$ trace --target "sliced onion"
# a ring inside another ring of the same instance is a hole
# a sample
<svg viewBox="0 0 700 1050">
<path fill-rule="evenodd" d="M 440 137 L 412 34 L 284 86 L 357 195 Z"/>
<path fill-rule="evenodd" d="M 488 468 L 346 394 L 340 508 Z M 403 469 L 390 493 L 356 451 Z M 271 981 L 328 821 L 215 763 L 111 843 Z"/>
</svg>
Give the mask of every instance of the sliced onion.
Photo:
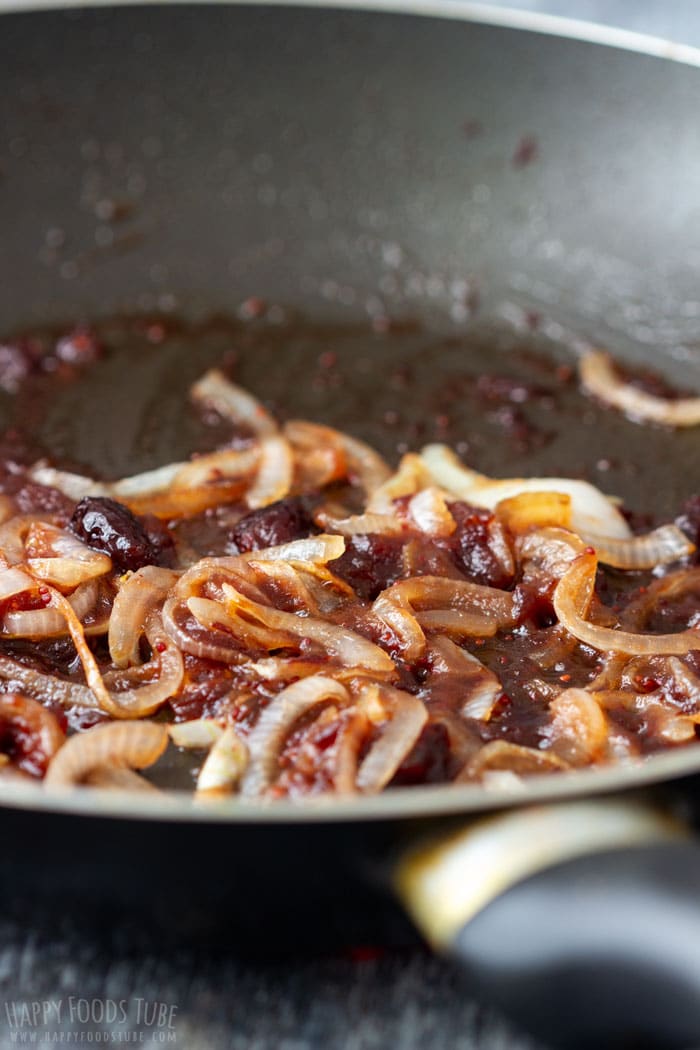
<svg viewBox="0 0 700 1050">
<path fill-rule="evenodd" d="M 142 568 L 122 579 L 114 601 L 109 622 L 108 641 L 111 660 L 117 668 L 141 664 L 139 646 L 148 616 L 164 599 L 177 580 L 176 572 L 150 565 Z"/>
<path fill-rule="evenodd" d="M 700 424 L 700 397 L 690 397 L 674 399 L 663 398 L 644 391 L 623 380 L 617 373 L 608 354 L 600 350 L 594 350 L 584 354 L 579 363 L 579 373 L 583 388 L 607 405 L 618 409 L 637 422 L 654 422 L 674 427 L 688 427 Z"/>
<path fill-rule="evenodd" d="M 257 474 L 253 483 L 246 495 L 246 500 L 249 507 L 255 509 L 267 506 L 286 497 L 290 491 L 293 475 L 293 459 L 290 445 L 284 437 L 279 435 L 265 436 L 260 443 L 260 460 Z"/>
<path fill-rule="evenodd" d="M 91 549 L 70 533 L 44 522 L 33 522 L 28 529 L 25 538 L 25 550 L 27 557 L 27 564 L 33 575 L 55 586 L 71 589 L 86 581 L 102 576 L 111 571 L 113 561 L 107 554 Z"/>
<path fill-rule="evenodd" d="M 295 564 L 323 564 L 336 559 L 344 553 L 346 545 L 344 539 L 337 535 L 322 534 L 297 540 L 281 545 L 249 552 L 239 556 L 240 561 L 232 558 L 230 562 L 231 567 L 242 562 L 283 561 Z"/>
<path fill-rule="evenodd" d="M 403 534 L 406 530 L 405 524 L 395 517 L 387 514 L 365 513 L 342 518 L 333 517 L 322 510 L 314 516 L 317 524 L 330 532 L 337 533 L 347 536 L 372 534 L 394 536 Z"/>
<path fill-rule="evenodd" d="M 199 774 L 197 782 L 197 796 L 219 796 L 230 793 L 239 782 L 248 764 L 248 748 L 233 728 L 228 726 L 213 744 Z"/>
<path fill-rule="evenodd" d="M 450 535 L 456 530 L 456 522 L 449 510 L 444 495 L 437 489 L 432 486 L 421 491 L 412 497 L 408 506 L 409 515 L 421 531 L 434 536 L 445 537 Z"/>
<path fill-rule="evenodd" d="M 241 663 L 245 657 L 241 648 L 230 635 L 219 629 L 209 629 L 205 631 L 191 613 L 185 601 L 174 597 L 166 600 L 162 610 L 162 619 L 164 628 L 172 639 L 182 651 L 198 658 L 208 659 L 223 663 Z"/>
<path fill-rule="evenodd" d="M 7 682 L 9 689 L 25 692 L 38 700 L 58 702 L 65 707 L 74 706 L 95 709 L 99 706 L 94 695 L 86 686 L 35 670 L 9 657 L 0 655 L 0 677 Z"/>
<path fill-rule="evenodd" d="M 179 465 L 179 469 L 168 486 L 177 489 L 195 488 L 238 479 L 244 479 L 251 475 L 258 466 L 260 458 L 259 448 L 247 449 L 223 449 L 197 456 L 189 462 Z"/>
<path fill-rule="evenodd" d="M 649 569 L 676 561 L 693 553 L 696 547 L 676 525 L 668 524 L 646 534 L 626 539 L 616 539 L 589 534 L 583 537 L 585 541 L 595 548 L 599 559 L 602 563 L 623 569 L 636 570 Z"/>
<path fill-rule="evenodd" d="M 401 647 L 404 658 L 407 662 L 412 663 L 419 659 L 425 649 L 426 641 L 424 633 L 408 602 L 404 602 L 401 597 L 390 594 L 391 587 L 376 598 L 372 607 L 372 612 L 381 622 L 388 626 L 396 637 Z"/>
<path fill-rule="evenodd" d="M 106 486 L 89 477 L 66 471 L 58 470 L 45 464 L 45 461 L 40 461 L 32 466 L 28 471 L 29 477 L 37 483 L 57 490 L 77 502 L 87 496 L 97 496 L 106 495 Z"/>
<path fill-rule="evenodd" d="M 609 730 L 607 720 L 603 711 L 592 693 L 584 689 L 571 688 L 564 691 L 549 704 L 549 713 L 552 720 L 546 731 L 547 738 L 551 741 L 552 749 L 560 758 L 575 766 L 590 764 L 605 759 Z"/>
<path fill-rule="evenodd" d="M 428 713 L 424 703 L 417 697 L 381 683 L 377 686 L 369 686 L 364 689 L 378 689 L 381 703 L 390 711 L 390 719 L 382 729 L 379 737 L 370 747 L 358 768 L 356 779 L 356 788 L 367 794 L 379 792 L 389 783 L 416 743 L 428 719 Z"/>
<path fill-rule="evenodd" d="M 395 513 L 395 501 L 406 496 L 412 496 L 431 483 L 431 477 L 419 456 L 414 453 L 407 453 L 402 457 L 397 471 L 384 481 L 372 494 L 367 505 L 367 511 L 371 513 L 390 514 Z"/>
<path fill-rule="evenodd" d="M 85 776 L 83 783 L 89 786 L 111 790 L 119 790 L 132 792 L 161 794 L 159 789 L 144 777 L 130 769 L 118 766 L 112 767 L 106 766 L 94 770 Z"/>
<path fill-rule="evenodd" d="M 141 718 L 154 712 L 179 691 L 184 675 L 184 664 L 181 652 L 172 642 L 163 627 L 161 619 L 157 613 L 152 613 L 146 624 L 146 636 L 153 653 L 150 663 L 134 670 L 136 675 L 153 672 L 157 676 L 151 683 L 126 688 L 121 687 L 129 684 L 130 671 L 109 673 L 104 680 L 111 686 L 111 709 L 107 712 L 118 718 Z M 116 684 L 120 686 L 119 690 L 115 689 Z"/>
<path fill-rule="evenodd" d="M 499 518 L 504 521 L 513 532 L 520 532 L 533 528 L 556 527 L 571 528 L 571 496 L 565 493 L 550 491 L 544 492 L 527 492 L 501 500 L 496 506 L 495 511 Z"/>
<path fill-rule="evenodd" d="M 333 784 L 335 791 L 339 794 L 355 794 L 357 789 L 356 782 L 360 751 L 370 729 L 370 722 L 366 715 L 361 710 L 355 710 L 346 714 L 338 734 L 336 747 L 335 764 L 333 775 Z"/>
<path fill-rule="evenodd" d="M 247 741 L 250 759 L 241 783 L 241 793 L 245 796 L 261 796 L 274 781 L 278 768 L 278 756 L 286 738 L 296 721 L 307 711 L 321 703 L 331 701 L 346 704 L 350 699 L 350 694 L 342 684 L 323 675 L 316 675 L 302 679 L 282 690 L 262 713 Z"/>
<path fill-rule="evenodd" d="M 265 437 L 276 433 L 278 429 L 277 424 L 260 402 L 252 394 L 233 383 L 219 369 L 210 369 L 192 387 L 190 392 L 193 400 L 200 406 L 212 409 L 220 416 L 235 426 L 245 426 L 259 437 Z"/>
<path fill-rule="evenodd" d="M 48 762 L 65 742 L 65 735 L 55 715 L 38 701 L 17 693 L 0 694 L 0 726 L 5 747 L 15 733 L 19 733 L 22 739 L 32 738 L 31 753 L 25 760 L 20 759 L 19 765 L 34 776 L 41 776 Z"/>
<path fill-rule="evenodd" d="M 594 592 L 596 565 L 595 555 L 582 554 L 573 562 L 556 587 L 553 598 L 554 609 L 562 626 L 581 642 L 599 650 L 623 652 L 633 655 L 670 654 L 685 655 L 690 649 L 700 649 L 700 631 L 688 630 L 674 634 L 644 635 L 594 625 L 585 619 Z"/>
<path fill-rule="evenodd" d="M 461 698 L 461 712 L 464 717 L 485 721 L 489 720 L 498 701 L 503 694 L 503 687 L 495 674 L 483 665 L 481 661 L 446 637 L 438 637 L 432 641 L 431 651 L 434 672 L 459 675 L 459 691 Z"/>
<path fill-rule="evenodd" d="M 351 481 L 360 486 L 369 497 L 388 479 L 391 473 L 384 459 L 371 447 L 360 440 L 327 426 L 294 420 L 285 425 L 284 432 L 293 443 L 302 427 L 307 442 L 311 437 L 311 433 L 315 432 L 318 445 L 337 449 L 347 464 L 347 471 Z"/>
<path fill-rule="evenodd" d="M 368 672 L 389 673 L 394 670 L 393 662 L 383 650 L 354 631 L 313 617 L 301 617 L 293 613 L 282 612 L 252 601 L 230 585 L 225 583 L 221 586 L 226 600 L 226 611 L 240 622 L 243 616 L 274 631 L 282 630 L 300 639 L 308 639 L 320 645 L 330 656 L 346 666 L 363 666 Z"/>
<path fill-rule="evenodd" d="M 123 767 L 140 769 L 152 765 L 162 754 L 167 746 L 168 734 L 165 726 L 145 721 L 133 721 L 99 725 L 69 738 L 51 761 L 45 779 L 46 786 L 50 789 L 62 789 L 80 784 L 91 772 L 104 767 Z"/>
<path fill-rule="evenodd" d="M 253 623 L 243 616 L 237 616 L 235 610 L 232 614 L 219 602 L 207 598 L 191 597 L 186 602 L 189 611 L 201 626 L 213 632 L 228 631 L 233 635 L 237 642 L 254 649 L 265 649 L 272 650 L 289 648 L 294 638 L 289 631 L 269 628 L 262 622 Z"/>
<path fill-rule="evenodd" d="M 6 637 L 43 638 L 62 636 L 68 633 L 65 617 L 56 608 L 41 608 L 43 609 L 10 611 L 5 614 L 2 623 L 2 635 Z M 95 580 L 89 580 L 79 586 L 67 599 L 78 618 L 82 621 L 92 610 L 97 599 L 98 586 Z"/>
<path fill-rule="evenodd" d="M 292 421 L 284 426 L 283 431 L 293 450 L 295 486 L 300 491 L 313 491 L 322 489 L 331 483 L 345 479 L 348 472 L 348 464 L 344 450 L 338 444 L 328 445 L 319 440 L 318 425 L 302 421 Z"/>
<path fill-rule="evenodd" d="M 224 728 L 217 720 L 208 718 L 199 718 L 169 725 L 168 730 L 170 738 L 175 746 L 190 749 L 210 748 L 224 734 Z"/>
<path fill-rule="evenodd" d="M 0 601 L 4 601 L 19 594 L 37 589 L 37 583 L 25 570 L 18 567 L 10 567 L 0 571 Z"/>
<path fill-rule="evenodd" d="M 25 554 L 24 541 L 28 531 L 33 524 L 44 519 L 29 515 L 18 515 L 0 525 L 0 554 L 10 566 L 17 565 L 25 561 Z"/>
<path fill-rule="evenodd" d="M 464 770 L 458 776 L 455 782 L 463 782 L 482 778 L 486 774 L 493 770 L 511 772 L 516 775 L 532 775 L 559 772 L 570 768 L 568 763 L 550 751 L 543 751 L 501 740 L 497 740 L 484 745 L 468 763 Z"/>
<path fill-rule="evenodd" d="M 421 459 L 437 484 L 472 504 L 494 510 L 502 500 L 529 493 L 554 492 L 569 496 L 571 500 L 571 526 L 576 532 L 603 535 L 621 539 L 628 538 L 631 534 L 625 519 L 612 501 L 591 484 L 580 480 L 565 478 L 521 478 L 493 480 L 464 467 L 454 453 L 446 445 L 428 445 L 422 450 Z"/>
</svg>

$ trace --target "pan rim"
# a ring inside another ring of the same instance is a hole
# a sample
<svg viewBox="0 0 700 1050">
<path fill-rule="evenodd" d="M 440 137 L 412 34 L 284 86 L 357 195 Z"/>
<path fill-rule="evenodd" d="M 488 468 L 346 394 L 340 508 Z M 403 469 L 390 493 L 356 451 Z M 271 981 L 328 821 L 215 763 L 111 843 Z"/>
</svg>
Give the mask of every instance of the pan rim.
<svg viewBox="0 0 700 1050">
<path fill-rule="evenodd" d="M 498 6 L 477 0 L 463 0 L 457 5 L 454 0 L 0 0 L 0 14 L 44 13 L 63 10 L 79 11 L 103 8 L 180 6 L 227 7 L 282 7 L 299 10 L 324 9 L 341 11 L 403 15 L 476 23 L 496 28 L 513 29 L 603 46 L 700 68 L 700 48 L 654 35 L 605 24 L 537 11 Z"/>
<path fill-rule="evenodd" d="M 533 776 L 512 787 L 488 788 L 481 785 L 459 785 L 451 784 L 395 788 L 374 796 L 348 797 L 323 796 L 295 801 L 283 799 L 274 801 L 246 800 L 234 795 L 217 801 L 197 802 L 190 792 L 171 791 L 160 794 L 131 794 L 90 787 L 49 794 L 38 784 L 8 784 L 0 803 L 0 815 L 4 810 L 50 813 L 67 816 L 200 824 L 298 824 L 359 823 L 474 814 L 538 803 L 554 803 L 636 789 L 700 773 L 700 747 L 699 743 L 631 762 L 565 773 Z"/>
<path fill-rule="evenodd" d="M 23 811 L 89 818 L 105 818 L 174 823 L 273 824 L 312 824 L 371 822 L 466 814 L 541 802 L 553 802 L 635 788 L 700 773 L 700 745 L 691 745 L 634 762 L 555 775 L 533 776 L 514 789 L 492 789 L 477 785 L 448 785 L 397 788 L 372 797 L 323 798 L 294 801 L 280 800 L 270 803 L 232 798 L 214 803 L 196 803 L 190 793 L 179 791 L 157 796 L 129 795 L 91 787 L 63 794 L 48 794 L 38 785 L 8 785 L 0 803 L 0 811 Z M 463 0 L 458 7 L 453 0 L 208 0 L 200 6 L 279 7 L 301 10 L 321 9 L 429 17 L 524 31 L 606 47 L 700 68 L 700 48 L 629 30 L 566 17 Z M 0 15 L 139 6 L 184 6 L 193 0 L 0 0 Z"/>
</svg>

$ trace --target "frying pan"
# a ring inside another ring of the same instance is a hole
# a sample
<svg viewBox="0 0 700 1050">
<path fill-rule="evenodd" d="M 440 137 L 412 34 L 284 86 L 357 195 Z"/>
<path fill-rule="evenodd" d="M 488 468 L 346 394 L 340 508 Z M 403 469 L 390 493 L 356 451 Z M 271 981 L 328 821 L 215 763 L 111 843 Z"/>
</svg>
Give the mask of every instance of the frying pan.
<svg viewBox="0 0 700 1050">
<path fill-rule="evenodd" d="M 468 5 L 424 12 L 211 6 L 3 13 L 0 32 L 0 223 L 1 236 L 0 328 L 5 332 L 53 321 L 165 309 L 194 318 L 231 310 L 251 294 L 301 309 L 310 317 L 340 326 L 382 311 L 448 334 L 432 365 L 446 376 L 473 339 L 509 352 L 513 325 L 537 311 L 543 323 L 531 340 L 554 347 L 582 338 L 700 386 L 700 204 L 699 53 L 639 38 L 526 18 Z M 408 789 L 362 800 L 196 807 L 188 798 L 131 800 L 101 793 L 52 799 L 27 789 L 5 795 L 0 806 L 2 899 L 54 923 L 65 908 L 80 916 L 87 929 L 136 921 L 167 945 L 183 937 L 265 952 L 415 937 L 396 900 L 395 889 L 427 937 L 463 958 L 474 991 L 559 1045 L 691 1046 L 700 1042 L 700 851 L 678 815 L 690 821 L 700 748 L 653 756 L 641 765 L 532 780 L 518 791 L 467 786 Z M 608 419 L 612 431 L 573 428 L 556 453 L 579 463 L 594 442 L 623 442 L 608 485 L 638 507 L 650 502 L 668 514 L 700 481 L 697 435 L 641 431 Z M 174 401 L 166 379 L 132 356 L 81 429 L 82 450 L 117 471 L 121 457 L 138 467 L 138 428 L 127 424 L 158 404 L 163 436 L 151 433 L 150 458 L 172 458 Z M 368 369 L 352 390 L 354 417 L 330 402 L 322 416 L 367 437 L 389 356 L 405 352 L 400 340 L 363 350 Z M 254 390 L 274 381 L 298 409 L 306 364 L 304 341 L 240 363 Z M 681 809 L 649 786 L 684 777 Z M 100 200 L 118 202 L 121 221 L 111 233 Z"/>
</svg>

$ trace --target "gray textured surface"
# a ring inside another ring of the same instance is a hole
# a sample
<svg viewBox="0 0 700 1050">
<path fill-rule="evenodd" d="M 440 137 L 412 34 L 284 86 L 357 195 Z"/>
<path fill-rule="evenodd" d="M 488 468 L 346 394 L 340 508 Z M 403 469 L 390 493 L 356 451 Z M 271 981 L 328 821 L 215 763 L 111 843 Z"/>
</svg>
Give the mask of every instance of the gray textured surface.
<svg viewBox="0 0 700 1050">
<path fill-rule="evenodd" d="M 454 965 L 417 954 L 388 955 L 370 960 L 331 959 L 291 964 L 252 965 L 191 951 L 160 956 L 147 950 L 135 951 L 117 931 L 113 942 L 79 940 L 67 917 L 55 931 L 9 921 L 0 924 L 0 1046 L 78 1042 L 80 1031 L 94 1044 L 125 1045 L 175 1045 L 193 1050 L 222 1050 L 227 1047 L 290 1050 L 382 1047 L 481 1050 L 524 1050 L 531 1045 L 482 1012 L 472 1000 Z M 601 0 L 511 0 L 508 5 L 603 21 L 700 45 L 700 6 L 695 0 L 649 3 Z M 126 1001 L 127 1020 L 120 1024 L 72 1018 L 70 996 L 86 1000 L 93 1015 L 109 1001 Z M 174 1006 L 171 1042 L 163 1042 L 168 1032 L 138 1019 L 139 999 Z M 26 1040 L 9 1024 L 22 1016 L 21 1004 L 43 1004 L 50 1000 L 62 1007 L 48 1008 L 47 1022 L 25 1026 Z"/>
</svg>

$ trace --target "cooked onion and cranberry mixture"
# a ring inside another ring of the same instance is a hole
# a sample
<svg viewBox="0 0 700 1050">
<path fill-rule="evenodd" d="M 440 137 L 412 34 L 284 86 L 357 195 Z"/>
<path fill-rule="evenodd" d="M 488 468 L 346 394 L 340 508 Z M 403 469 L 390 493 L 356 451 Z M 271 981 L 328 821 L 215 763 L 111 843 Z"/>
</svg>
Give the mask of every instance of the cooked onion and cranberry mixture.
<svg viewBox="0 0 700 1050">
<path fill-rule="evenodd" d="M 636 535 L 616 502 L 585 481 L 566 478 L 490 479 L 468 468 L 446 445 L 434 444 L 404 455 L 394 471 L 372 447 L 327 426 L 295 419 L 281 426 L 255 398 L 212 369 L 190 391 L 196 407 L 231 425 L 234 440 L 212 452 L 110 483 L 57 469 L 46 461 L 4 471 L 0 503 L 0 749 L 5 779 L 41 779 L 51 789 L 80 784 L 153 791 L 144 774 L 170 747 L 193 755 L 193 787 L 202 798 L 238 793 L 249 798 L 380 792 L 387 787 L 440 782 L 505 782 L 519 775 L 551 773 L 633 758 L 695 740 L 700 717 L 700 568 L 694 560 L 700 505 L 691 504 L 685 518 Z M 581 379 L 594 393 L 639 416 L 680 425 L 697 422 L 697 405 L 635 391 L 598 356 L 585 360 Z"/>
</svg>

